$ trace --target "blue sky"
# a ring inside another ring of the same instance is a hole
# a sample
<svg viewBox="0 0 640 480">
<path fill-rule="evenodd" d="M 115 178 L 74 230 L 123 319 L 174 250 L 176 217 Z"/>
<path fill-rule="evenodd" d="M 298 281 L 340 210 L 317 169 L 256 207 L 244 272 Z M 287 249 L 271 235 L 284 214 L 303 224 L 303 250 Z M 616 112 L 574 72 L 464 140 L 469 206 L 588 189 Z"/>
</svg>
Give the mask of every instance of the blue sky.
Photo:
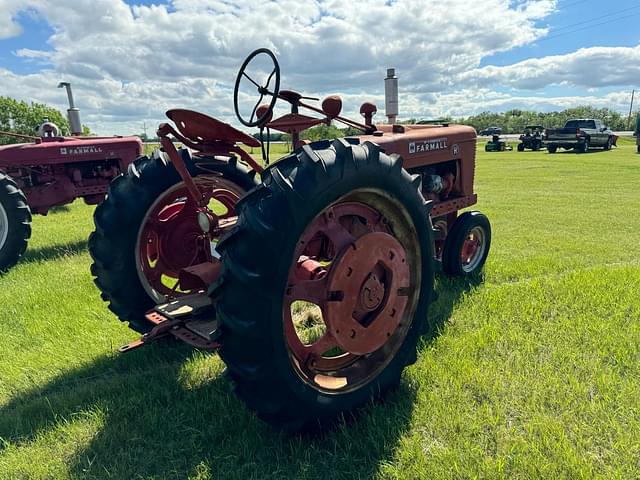
<svg viewBox="0 0 640 480">
<path fill-rule="evenodd" d="M 544 19 L 540 24 L 546 26 L 549 30 L 548 36 L 526 46 L 484 58 L 481 65 L 508 65 L 528 58 L 569 53 L 581 48 L 597 46 L 637 46 L 640 42 L 640 2 L 636 0 L 621 0 L 613 1 L 591 0 L 559 0 L 557 11 Z"/>
<path fill-rule="evenodd" d="M 400 77 L 401 117 L 462 116 L 485 110 L 501 111 L 511 108 L 551 110 L 585 103 L 625 111 L 632 88 L 640 88 L 640 3 L 636 0 L 484 0 L 480 2 L 428 0 L 361 0 L 347 3 L 342 0 L 173 0 L 164 2 L 141 0 L 0 0 L 0 95 L 45 102 L 65 108 L 64 96 L 54 86 L 61 80 L 72 81 L 85 122 L 101 133 L 125 133 L 162 120 L 163 109 L 179 106 L 189 106 L 234 122 L 229 94 L 238 65 L 252 49 L 266 46 L 276 51 L 282 65 L 284 85 L 316 95 L 342 94 L 347 112 L 356 114 L 360 101 L 371 100 L 382 103 L 384 68 L 395 66 Z"/>
</svg>

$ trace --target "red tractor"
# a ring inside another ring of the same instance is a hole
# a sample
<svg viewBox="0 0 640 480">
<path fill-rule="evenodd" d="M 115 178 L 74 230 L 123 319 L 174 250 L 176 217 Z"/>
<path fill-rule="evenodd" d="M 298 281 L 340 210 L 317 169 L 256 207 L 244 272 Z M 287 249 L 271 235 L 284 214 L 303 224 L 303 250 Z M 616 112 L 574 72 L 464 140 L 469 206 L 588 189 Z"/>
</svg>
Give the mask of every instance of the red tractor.
<svg viewBox="0 0 640 480">
<path fill-rule="evenodd" d="M 477 275 L 489 253 L 491 234 L 489 220 L 478 212 L 458 213 L 477 202 L 473 187 L 477 133 L 470 127 L 449 125 L 374 125 L 375 105 L 366 102 L 361 108 L 364 124 L 342 117 L 340 97 L 327 97 L 319 107 L 307 103 L 298 92 L 280 90 L 280 70 L 273 52 L 259 48 L 244 61 L 236 80 L 233 105 L 241 123 L 291 133 L 295 150 L 264 169 L 241 147 L 260 147 L 258 140 L 216 119 L 186 109 L 166 112 L 175 125 L 161 124 L 158 131 L 164 151 L 136 160 L 127 174 L 113 180 L 106 200 L 95 210 L 95 230 L 89 241 L 94 279 L 112 311 L 145 336 L 120 349 L 125 352 L 169 335 L 200 349 L 219 352 L 240 397 L 266 421 L 290 432 L 324 425 L 398 384 L 402 370 L 415 361 L 418 337 L 430 328 L 427 315 L 436 271 L 463 276 Z M 299 141 L 300 131 L 333 120 L 362 131 L 359 136 L 308 143 Z M 241 85 L 249 83 L 260 97 L 248 114 L 241 113 Z M 272 62 L 261 84 L 246 72 L 257 56 Z M 273 120 L 273 108 L 277 100 L 289 103 L 290 113 Z M 170 136 L 189 148 L 176 150 Z M 298 113 L 303 108 L 318 116 Z"/>
<path fill-rule="evenodd" d="M 31 223 L 32 213 L 46 215 L 52 207 L 68 204 L 80 197 L 88 204 L 98 204 L 103 200 L 111 180 L 127 170 L 128 165 L 142 153 L 142 142 L 136 137 L 111 137 L 79 136 L 82 130 L 78 110 L 74 105 L 69 83 L 62 83 L 67 89 L 70 105 L 68 111 L 73 137 L 62 136 L 57 126 L 45 120 L 38 130 L 38 136 L 27 136 L 4 132 L 0 133 L 30 140 L 33 142 L 0 146 L 0 272 L 6 271 L 17 262 L 26 249 L 31 233 Z"/>
</svg>

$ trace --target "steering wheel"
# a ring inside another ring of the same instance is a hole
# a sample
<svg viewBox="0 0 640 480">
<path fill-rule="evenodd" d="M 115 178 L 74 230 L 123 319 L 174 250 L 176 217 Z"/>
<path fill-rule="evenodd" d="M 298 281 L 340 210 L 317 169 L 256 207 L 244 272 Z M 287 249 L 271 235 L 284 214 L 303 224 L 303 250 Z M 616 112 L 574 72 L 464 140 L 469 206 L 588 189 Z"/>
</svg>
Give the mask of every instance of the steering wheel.
<svg viewBox="0 0 640 480">
<path fill-rule="evenodd" d="M 270 50 L 263 47 L 252 52 L 245 60 L 240 68 L 236 79 L 234 91 L 234 107 L 237 118 L 244 125 L 250 127 L 254 127 L 264 122 L 270 115 L 277 100 L 279 91 L 280 81 L 280 68 L 274 53 Z M 249 121 L 241 116 L 238 101 L 240 84 L 243 77 L 249 80 L 256 88 L 260 96 L 253 109 Z M 266 55 L 271 59 L 274 67 L 266 80 L 264 87 L 257 82 L 246 73 L 247 67 L 254 58 L 261 54 Z M 267 95 L 273 96 L 268 107 L 263 114 L 254 120 L 257 111 L 263 99 Z M 273 91 L 269 91 L 269 86 L 275 75 L 275 83 Z"/>
</svg>

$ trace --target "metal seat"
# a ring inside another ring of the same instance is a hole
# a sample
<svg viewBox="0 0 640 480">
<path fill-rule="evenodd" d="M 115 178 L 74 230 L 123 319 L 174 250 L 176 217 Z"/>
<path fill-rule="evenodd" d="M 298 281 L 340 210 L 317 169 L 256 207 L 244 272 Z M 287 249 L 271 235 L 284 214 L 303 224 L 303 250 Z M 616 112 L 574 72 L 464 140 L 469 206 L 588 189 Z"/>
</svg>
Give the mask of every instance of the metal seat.
<svg viewBox="0 0 640 480">
<path fill-rule="evenodd" d="M 259 147 L 260 143 L 257 139 L 225 123 L 201 113 L 189 110 L 181 109 L 174 109 L 166 112 L 167 117 L 173 121 L 181 134 L 190 141 L 197 146 L 206 146 L 223 142 L 232 144 L 241 143 L 253 147 Z"/>
</svg>

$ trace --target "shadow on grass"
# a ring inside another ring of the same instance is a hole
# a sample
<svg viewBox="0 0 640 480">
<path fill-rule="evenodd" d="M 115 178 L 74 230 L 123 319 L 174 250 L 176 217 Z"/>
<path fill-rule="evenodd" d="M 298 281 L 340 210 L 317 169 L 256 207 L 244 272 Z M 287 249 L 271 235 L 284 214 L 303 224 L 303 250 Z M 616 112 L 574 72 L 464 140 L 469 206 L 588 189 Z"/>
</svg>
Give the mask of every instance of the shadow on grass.
<svg viewBox="0 0 640 480">
<path fill-rule="evenodd" d="M 87 240 L 81 240 L 64 244 L 55 244 L 44 247 L 36 248 L 28 248 L 20 261 L 22 263 L 28 263 L 51 260 L 65 256 L 70 256 L 84 253 L 87 249 Z"/>
<path fill-rule="evenodd" d="M 76 477 L 143 478 L 158 476 L 164 478 L 185 478 L 196 474 L 218 478 L 371 478 L 378 473 L 381 465 L 393 463 L 400 440 L 409 429 L 416 396 L 415 388 L 404 381 L 380 403 L 369 405 L 358 412 L 355 419 L 320 436 L 288 436 L 275 431 L 255 417 L 233 394 L 232 385 L 220 372 L 221 363 L 212 358 L 203 358 L 187 346 L 167 341 L 122 355 L 115 354 L 101 358 L 86 366 L 68 372 L 40 388 L 17 396 L 0 410 L 0 438 L 15 445 L 25 444 L 65 423 L 92 413 L 100 417 L 98 432 L 76 451 L 69 463 L 70 472 Z M 440 278 L 437 284 L 438 299 L 432 305 L 432 329 L 425 342 L 437 335 L 463 292 L 470 291 L 475 284 L 465 281 Z M 0 452 L 8 445 L 0 440 Z"/>
<path fill-rule="evenodd" d="M 573 149 L 567 150 L 559 149 L 554 153 L 549 155 L 565 155 L 563 154 L 572 155 L 578 155 L 591 154 L 598 153 L 603 151 L 603 149 L 599 148 L 597 149 L 590 149 L 585 152 L 580 151 L 580 150 Z"/>
<path fill-rule="evenodd" d="M 55 206 L 53 207 L 49 210 L 48 214 L 52 214 L 65 213 L 70 211 L 71 210 L 69 206 L 67 205 L 59 205 L 61 206 Z"/>
</svg>

